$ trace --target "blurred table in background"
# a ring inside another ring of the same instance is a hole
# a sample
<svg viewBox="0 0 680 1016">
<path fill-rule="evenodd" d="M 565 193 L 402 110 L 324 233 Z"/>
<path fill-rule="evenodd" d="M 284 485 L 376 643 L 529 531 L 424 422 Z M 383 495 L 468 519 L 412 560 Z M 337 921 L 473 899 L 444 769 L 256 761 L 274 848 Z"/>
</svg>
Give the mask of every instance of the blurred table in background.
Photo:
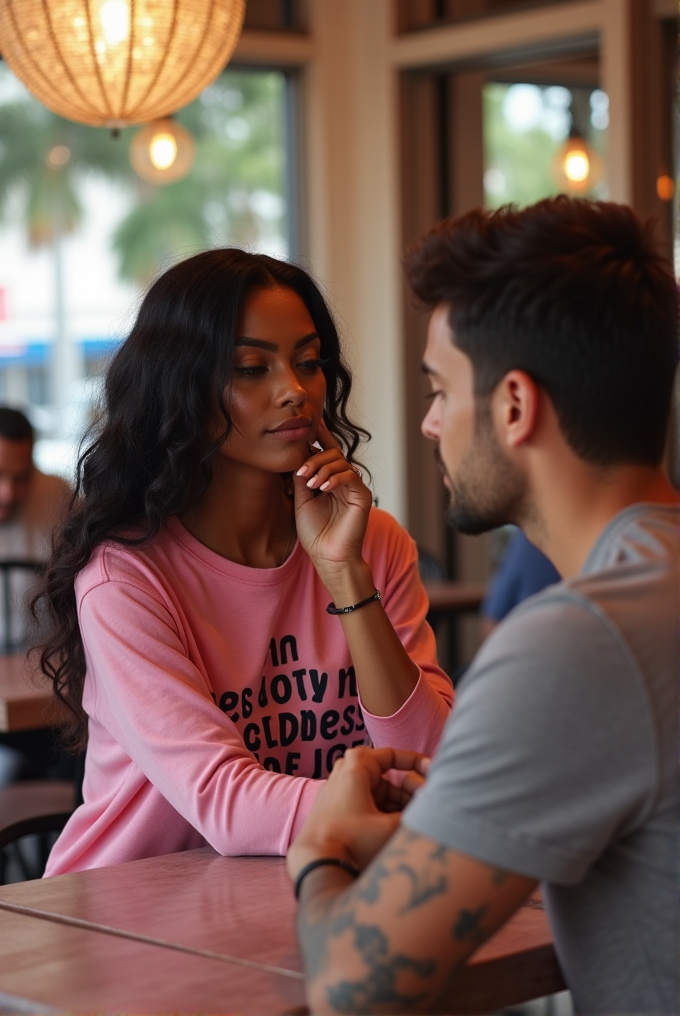
<svg viewBox="0 0 680 1016">
<path fill-rule="evenodd" d="M 462 617 L 478 614 L 486 592 L 486 585 L 482 583 L 467 583 L 451 581 L 426 581 L 424 585 L 430 604 L 427 617 L 437 637 L 440 664 L 452 678 L 456 685 L 461 665 L 470 661 L 458 659 L 459 637 L 459 622 Z"/>
<path fill-rule="evenodd" d="M 40 672 L 36 657 L 28 659 L 24 653 L 0 657 L 0 731 L 5 733 L 33 729 L 38 729 L 59 725 L 65 707 L 61 707 L 54 699 L 51 686 Z"/>
</svg>

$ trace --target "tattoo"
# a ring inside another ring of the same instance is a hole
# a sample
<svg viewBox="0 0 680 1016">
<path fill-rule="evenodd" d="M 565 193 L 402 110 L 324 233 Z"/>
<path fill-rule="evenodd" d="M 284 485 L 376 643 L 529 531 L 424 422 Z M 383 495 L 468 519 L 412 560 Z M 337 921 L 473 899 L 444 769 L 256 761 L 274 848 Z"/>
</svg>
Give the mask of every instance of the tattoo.
<svg viewBox="0 0 680 1016">
<path fill-rule="evenodd" d="M 386 878 L 390 878 L 399 873 L 404 874 L 411 883 L 411 897 L 401 909 L 400 914 L 416 909 L 433 897 L 445 893 L 448 888 L 448 881 L 444 873 L 435 871 L 432 862 L 442 865 L 446 860 L 448 848 L 438 844 L 427 859 L 422 872 L 415 870 L 411 865 L 402 863 L 392 867 L 389 862 L 404 855 L 407 847 L 417 836 L 406 829 L 403 839 L 405 842 L 390 846 L 383 860 L 375 862 L 357 885 L 354 892 L 356 898 L 372 904 L 378 902 L 381 882 Z"/>
<path fill-rule="evenodd" d="M 432 977 L 437 966 L 435 960 L 421 960 L 401 954 L 389 956 L 387 935 L 377 926 L 358 924 L 353 913 L 345 913 L 333 921 L 331 935 L 336 936 L 352 930 L 356 950 L 369 970 L 367 977 L 356 981 L 341 981 L 336 985 L 328 987 L 327 997 L 330 1005 L 340 1011 L 355 1013 L 365 1011 L 367 1007 L 378 1004 L 387 1005 L 391 1004 L 409 1008 L 425 1000 L 429 993 L 429 989 L 411 994 L 399 990 L 397 984 L 398 975 L 411 970 L 420 978 Z"/>
<path fill-rule="evenodd" d="M 499 868 L 495 868 L 491 870 L 491 879 L 494 885 L 501 886 L 506 880 L 509 874 L 504 870 Z"/>
<path fill-rule="evenodd" d="M 458 918 L 452 929 L 452 934 L 457 941 L 466 942 L 482 942 L 486 936 L 486 932 L 480 926 L 480 922 L 489 907 L 486 904 L 481 906 L 475 911 L 464 909 L 460 911 Z"/>
<path fill-rule="evenodd" d="M 448 879 L 441 873 L 438 878 L 433 878 L 429 864 L 421 873 L 406 865 L 401 865 L 395 871 L 404 873 L 410 881 L 412 891 L 410 900 L 402 907 L 399 913 L 404 914 L 419 907 L 432 898 L 446 892 L 448 888 Z"/>
<path fill-rule="evenodd" d="M 390 878 L 390 872 L 383 861 L 374 861 L 371 867 L 362 876 L 360 880 L 354 888 L 354 895 L 359 899 L 372 904 L 378 902 L 380 891 L 380 884 L 384 878 Z"/>
</svg>

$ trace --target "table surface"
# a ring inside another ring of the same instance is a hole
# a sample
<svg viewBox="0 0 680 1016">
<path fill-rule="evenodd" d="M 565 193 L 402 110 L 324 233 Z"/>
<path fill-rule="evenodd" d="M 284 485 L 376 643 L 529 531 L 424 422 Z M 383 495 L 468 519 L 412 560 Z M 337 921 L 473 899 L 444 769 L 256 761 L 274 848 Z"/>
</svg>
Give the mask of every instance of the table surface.
<svg viewBox="0 0 680 1016">
<path fill-rule="evenodd" d="M 0 1012 L 27 1013 L 100 1013 L 107 1012 L 157 1014 L 238 1013 L 242 1016 L 257 1016 L 304 1012 L 304 988 L 301 976 L 274 974 L 264 969 L 254 970 L 246 965 L 161 946 L 131 938 L 7 911 L 0 910 Z"/>
<path fill-rule="evenodd" d="M 7 915 L 41 921 L 41 933 L 49 937 L 49 925 L 58 951 L 58 936 L 65 927 L 95 936 L 88 948 L 95 948 L 101 937 L 136 941 L 148 947 L 193 956 L 196 960 L 238 968 L 243 978 L 266 984 L 268 992 L 281 991 L 279 1009 L 260 1005 L 260 1011 L 281 1011 L 303 1003 L 302 968 L 294 931 L 295 905 L 282 857 L 221 857 L 209 848 L 203 848 L 55 878 L 0 887 L 0 928 Z M 458 1004 L 459 1012 L 483 1012 L 561 990 L 565 987 L 555 956 L 545 913 L 533 900 L 475 954 L 461 978 Z M 12 966 L 3 961 L 7 936 L 0 934 L 0 991 L 76 1010 L 83 999 L 75 965 L 64 983 L 73 981 L 73 998 L 66 989 L 57 995 L 51 991 L 49 978 L 27 965 L 23 977 L 5 974 Z M 118 1008 L 93 982 L 86 1009 Z M 162 993 L 151 1009 L 145 982 L 140 984 L 140 1000 L 135 1002 L 137 1011 L 165 1012 Z M 216 1009 L 217 1001 L 202 1001 L 203 1011 L 224 1012 L 224 1007 L 246 1009 L 229 994 Z M 132 992 L 137 968 L 131 969 L 129 978 L 125 966 L 127 987 Z M 175 980 L 173 958 L 167 960 L 170 980 Z M 228 977 L 223 981 L 214 982 L 232 987 Z M 70 971 L 68 956 L 62 960 Z"/>
<path fill-rule="evenodd" d="M 54 700 L 51 686 L 40 672 L 37 664 L 33 658 L 29 661 L 24 653 L 7 656 L 0 656 L 0 732 L 9 732 L 42 728 L 58 724 L 60 719 L 61 709 L 58 703 Z"/>
</svg>

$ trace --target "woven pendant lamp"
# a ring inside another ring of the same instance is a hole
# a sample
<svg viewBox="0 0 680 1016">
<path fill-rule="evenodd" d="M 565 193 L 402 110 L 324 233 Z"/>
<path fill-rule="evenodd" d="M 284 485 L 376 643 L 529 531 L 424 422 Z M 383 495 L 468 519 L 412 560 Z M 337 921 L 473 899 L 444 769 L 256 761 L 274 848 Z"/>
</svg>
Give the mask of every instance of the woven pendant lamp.
<svg viewBox="0 0 680 1016">
<path fill-rule="evenodd" d="M 221 72 L 236 47 L 243 19 L 246 0 L 0 0 L 0 53 L 14 73 L 45 106 L 65 118 L 93 126 L 116 128 L 159 119 L 191 102 Z"/>
</svg>

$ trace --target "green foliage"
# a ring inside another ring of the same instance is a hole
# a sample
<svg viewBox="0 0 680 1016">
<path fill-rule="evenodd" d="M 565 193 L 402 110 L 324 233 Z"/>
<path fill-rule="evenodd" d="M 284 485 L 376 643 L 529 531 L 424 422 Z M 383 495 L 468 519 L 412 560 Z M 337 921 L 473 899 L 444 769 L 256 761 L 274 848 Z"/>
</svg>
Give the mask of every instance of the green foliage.
<svg viewBox="0 0 680 1016">
<path fill-rule="evenodd" d="M 514 130 L 503 115 L 503 104 L 508 85 L 490 84 L 484 90 L 484 138 L 486 165 L 501 173 L 506 185 L 493 192 L 485 187 L 485 203 L 490 209 L 511 202 L 524 206 L 559 192 L 551 171 L 552 162 L 561 144 L 539 126 L 520 133 Z"/>
<path fill-rule="evenodd" d="M 485 177 L 485 205 L 494 208 L 509 203 L 525 206 L 560 192 L 559 178 L 556 172 L 556 163 L 568 133 L 566 128 L 561 136 L 557 129 L 548 130 L 541 119 L 529 129 L 523 129 L 512 123 L 505 110 L 505 102 L 511 85 L 491 82 L 484 87 L 484 139 L 486 170 Z M 586 87 L 570 88 L 571 95 L 570 110 L 587 141 L 599 156 L 604 157 L 606 146 L 606 130 L 593 128 L 590 122 L 590 89 Z M 606 182 L 602 181 L 593 185 L 591 190 L 583 192 L 583 196 L 597 198 L 606 197 Z M 545 104 L 546 88 L 540 90 Z M 565 128 L 570 117 L 565 116 Z"/>
<path fill-rule="evenodd" d="M 256 192 L 266 192 L 275 197 L 282 194 L 284 175 L 283 101 L 283 80 L 280 74 L 228 70 L 200 98 L 177 114 L 176 120 L 189 130 L 196 140 L 196 157 L 193 169 L 185 179 L 165 186 L 143 188 L 139 202 L 117 228 L 112 240 L 123 278 L 146 284 L 158 269 L 199 249 L 224 244 L 254 245 L 261 234 L 263 223 L 254 208 Z M 272 219 L 271 228 L 278 233 L 285 232 L 283 205 L 281 215 Z"/>
<path fill-rule="evenodd" d="M 78 193 L 80 181 L 89 174 L 98 174 L 122 182 L 132 182 L 132 171 L 127 158 L 127 142 L 124 138 L 112 139 L 109 132 L 74 123 L 60 117 L 48 110 L 26 93 L 24 97 L 0 105 L 0 216 L 6 217 L 13 198 L 17 198 L 30 245 L 37 247 L 51 243 L 57 233 L 63 234 L 74 231 L 82 221 L 83 209 Z M 62 158 L 68 152 L 64 161 L 50 159 L 55 150 Z M 2 68 L 2 74 L 10 74 L 7 68 Z"/>
<path fill-rule="evenodd" d="M 16 197 L 31 245 L 50 244 L 56 235 L 77 230 L 84 214 L 78 188 L 85 175 L 98 174 L 127 187 L 135 199 L 132 209 L 119 224 L 111 240 L 121 278 L 146 285 L 160 267 L 207 246 L 229 243 L 253 246 L 267 233 L 274 239 L 285 234 L 285 206 L 283 200 L 285 165 L 284 120 L 284 80 L 281 74 L 228 70 L 195 101 L 177 114 L 177 119 L 196 139 L 196 161 L 188 177 L 168 186 L 152 186 L 137 179 L 129 163 L 128 148 L 137 128 L 126 129 L 115 139 L 104 128 L 93 128 L 67 121 L 46 109 L 26 92 L 0 105 L 0 216 L 6 216 Z M 69 157 L 64 163 L 50 163 L 50 154 L 58 145 L 69 149 Z M 0 67 L 0 75 L 12 75 L 7 68 Z"/>
</svg>

